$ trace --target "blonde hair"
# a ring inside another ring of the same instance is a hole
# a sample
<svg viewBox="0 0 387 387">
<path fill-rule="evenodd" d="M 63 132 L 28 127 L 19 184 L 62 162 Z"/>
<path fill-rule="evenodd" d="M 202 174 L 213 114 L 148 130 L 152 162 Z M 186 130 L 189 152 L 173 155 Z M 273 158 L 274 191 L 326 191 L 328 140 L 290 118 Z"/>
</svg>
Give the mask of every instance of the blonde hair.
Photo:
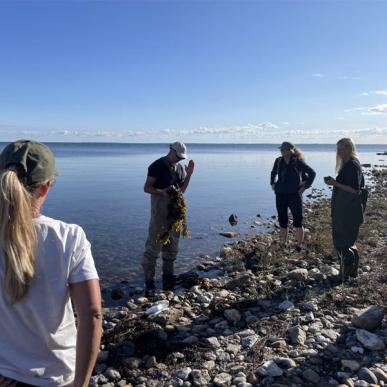
<svg viewBox="0 0 387 387">
<path fill-rule="evenodd" d="M 357 154 L 356 146 L 352 138 L 342 138 L 337 142 L 336 146 L 342 145 L 348 152 L 349 159 L 358 157 L 358 152 Z M 338 151 L 336 151 L 336 173 L 339 173 L 342 168 L 344 164 L 344 160 L 339 156 Z"/>
<path fill-rule="evenodd" d="M 30 285 L 35 275 L 35 254 L 37 237 L 33 221 L 32 206 L 33 192 L 29 192 L 19 179 L 17 171 L 13 169 L 0 171 L 0 245 L 4 258 L 4 271 L 3 286 L 12 304 L 22 299 L 27 294 Z"/>
<path fill-rule="evenodd" d="M 295 156 L 300 160 L 304 160 L 304 155 L 302 151 L 300 150 L 302 149 L 296 148 L 292 148 L 291 151 L 291 153 Z"/>
</svg>

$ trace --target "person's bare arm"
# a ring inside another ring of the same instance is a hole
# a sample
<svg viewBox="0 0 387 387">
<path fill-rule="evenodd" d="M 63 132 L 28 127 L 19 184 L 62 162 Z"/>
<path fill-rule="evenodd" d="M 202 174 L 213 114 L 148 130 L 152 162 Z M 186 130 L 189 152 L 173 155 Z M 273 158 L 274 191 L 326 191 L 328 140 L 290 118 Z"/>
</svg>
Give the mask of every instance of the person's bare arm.
<svg viewBox="0 0 387 387">
<path fill-rule="evenodd" d="M 78 320 L 77 329 L 76 360 L 76 367 L 73 387 L 84 387 L 88 386 L 89 382 L 96 360 L 99 349 L 102 330 L 102 318 L 101 297 L 99 281 L 95 279 L 72 284 L 70 286 L 70 294 L 74 304 Z"/>
<path fill-rule="evenodd" d="M 359 192 L 353 188 L 352 187 L 338 182 L 333 178 L 329 176 L 325 177 L 324 176 L 324 180 L 327 185 L 331 185 L 337 187 L 342 190 L 350 193 L 356 194 Z"/>
<path fill-rule="evenodd" d="M 188 166 L 185 166 L 186 176 L 180 189 L 182 189 L 181 190 L 183 194 L 186 190 L 189 184 L 194 168 L 195 165 L 193 160 L 190 160 L 188 164 Z"/>
<path fill-rule="evenodd" d="M 145 183 L 144 188 L 144 192 L 146 193 L 158 195 L 167 195 L 166 190 L 158 189 L 154 188 L 153 185 L 155 183 L 156 179 L 155 177 L 149 176 L 148 176 Z"/>
</svg>

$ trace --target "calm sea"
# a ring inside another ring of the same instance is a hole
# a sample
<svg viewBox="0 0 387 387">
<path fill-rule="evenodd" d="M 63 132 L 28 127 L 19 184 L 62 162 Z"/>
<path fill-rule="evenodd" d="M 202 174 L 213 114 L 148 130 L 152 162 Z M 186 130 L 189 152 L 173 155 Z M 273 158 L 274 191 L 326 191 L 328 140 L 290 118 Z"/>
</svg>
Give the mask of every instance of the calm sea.
<svg viewBox="0 0 387 387">
<path fill-rule="evenodd" d="M 103 286 L 108 286 L 126 279 L 135 285 L 142 284 L 141 259 L 146 238 L 149 218 L 150 198 L 143 190 L 148 165 L 168 152 L 168 146 L 164 144 L 144 144 L 49 143 L 55 155 L 61 174 L 49 195 L 42 211 L 45 215 L 81 225 L 85 230 L 93 248 L 93 252 Z M 177 272 L 190 268 L 199 261 L 199 254 L 217 254 L 222 245 L 229 241 L 217 234 L 221 231 L 238 231 L 242 237 L 252 233 L 259 228 L 251 228 L 259 213 L 264 220 L 275 214 L 274 195 L 269 184 L 269 176 L 274 160 L 279 154 L 277 145 L 264 144 L 254 145 L 193 144 L 188 146 L 189 155 L 196 163 L 195 171 L 185 196 L 188 208 L 188 225 L 192 233 L 191 239 L 182 239 L 177 265 Z M 306 160 L 318 173 L 313 187 L 320 188 L 324 187 L 322 179 L 324 175 L 334 175 L 335 145 L 305 145 L 300 147 L 305 151 Z M 383 145 L 359 145 L 361 163 L 384 164 L 387 157 L 377 156 L 376 152 L 384 151 L 387 147 Z M 239 224 L 232 228 L 227 221 L 231 213 L 238 214 Z M 0 150 L 4 147 L 5 143 L 0 143 Z"/>
</svg>

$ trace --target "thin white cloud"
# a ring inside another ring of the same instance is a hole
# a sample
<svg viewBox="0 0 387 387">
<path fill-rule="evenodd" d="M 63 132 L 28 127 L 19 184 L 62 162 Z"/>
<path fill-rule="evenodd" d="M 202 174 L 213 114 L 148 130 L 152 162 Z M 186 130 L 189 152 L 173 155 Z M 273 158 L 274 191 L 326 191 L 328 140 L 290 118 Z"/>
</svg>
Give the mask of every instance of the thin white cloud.
<svg viewBox="0 0 387 387">
<path fill-rule="evenodd" d="M 334 118 L 337 120 L 343 120 L 346 118 L 342 116 L 338 116 Z"/>
<path fill-rule="evenodd" d="M 312 76 L 318 78 L 325 78 L 325 75 L 320 73 L 313 73 Z"/>
<path fill-rule="evenodd" d="M 358 107 L 344 110 L 345 113 L 359 112 L 363 115 L 377 115 L 386 114 L 387 112 L 387 104 L 382 104 L 371 107 Z"/>
<path fill-rule="evenodd" d="M 382 104 L 369 108 L 369 112 L 371 112 L 381 114 L 387 114 L 387 104 Z"/>
<path fill-rule="evenodd" d="M 371 91 L 363 92 L 359 95 L 363 96 L 378 95 L 387 96 L 387 90 L 374 90 L 376 91 Z"/>
<path fill-rule="evenodd" d="M 361 78 L 356 76 L 352 76 L 342 75 L 344 76 L 339 76 L 338 79 L 345 80 L 355 80 L 357 81 L 363 79 Z"/>
</svg>

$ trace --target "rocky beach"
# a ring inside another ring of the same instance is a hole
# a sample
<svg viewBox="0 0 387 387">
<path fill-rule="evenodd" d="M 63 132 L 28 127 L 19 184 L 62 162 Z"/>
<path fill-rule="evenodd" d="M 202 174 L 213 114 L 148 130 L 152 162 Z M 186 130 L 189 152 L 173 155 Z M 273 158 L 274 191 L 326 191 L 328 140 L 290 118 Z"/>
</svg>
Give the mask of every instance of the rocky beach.
<svg viewBox="0 0 387 387">
<path fill-rule="evenodd" d="M 387 202 L 387 168 L 365 168 L 370 194 L 357 245 L 360 253 L 360 276 L 342 285 L 335 285 L 330 279 L 338 273 L 339 265 L 331 240 L 330 213 L 330 200 L 318 190 L 313 190 L 307 197 L 305 208 L 306 241 L 304 250 L 297 251 L 291 242 L 285 249 L 278 244 L 278 229 L 274 218 L 266 222 L 268 233 L 259 233 L 248 239 L 225 244 L 217 256 L 202 255 L 200 264 L 192 270 L 180 276 L 181 282 L 175 291 L 160 291 L 153 297 L 145 298 L 141 288 L 126 289 L 119 287 L 103 294 L 107 305 L 113 299 L 117 306 L 104 309 L 104 334 L 98 359 L 90 385 L 95 386 L 239 386 L 344 386 L 355 387 L 387 385 L 387 320 L 386 316 L 387 282 L 387 228 L 386 224 Z"/>
</svg>

